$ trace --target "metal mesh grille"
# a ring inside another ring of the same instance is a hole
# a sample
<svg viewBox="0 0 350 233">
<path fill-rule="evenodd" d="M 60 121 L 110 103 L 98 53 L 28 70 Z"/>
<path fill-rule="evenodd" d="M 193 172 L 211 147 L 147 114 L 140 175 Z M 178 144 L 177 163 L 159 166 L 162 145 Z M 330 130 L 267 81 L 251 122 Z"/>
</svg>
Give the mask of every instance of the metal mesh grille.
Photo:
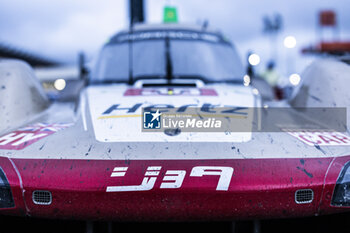
<svg viewBox="0 0 350 233">
<path fill-rule="evenodd" d="M 37 190 L 33 192 L 32 197 L 34 203 L 40 205 L 50 205 L 52 201 L 52 196 L 50 191 L 45 191 Z"/>
<path fill-rule="evenodd" d="M 295 193 L 295 202 L 299 204 L 310 203 L 313 201 L 314 197 L 314 195 L 313 190 L 309 189 L 300 189 L 302 190 L 297 190 Z"/>
</svg>

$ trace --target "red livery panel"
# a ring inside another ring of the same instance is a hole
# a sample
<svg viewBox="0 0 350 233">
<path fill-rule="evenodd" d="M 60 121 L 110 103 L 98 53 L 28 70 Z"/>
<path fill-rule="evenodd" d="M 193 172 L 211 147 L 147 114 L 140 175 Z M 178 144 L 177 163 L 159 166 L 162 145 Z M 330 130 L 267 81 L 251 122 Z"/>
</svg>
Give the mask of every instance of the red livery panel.
<svg viewBox="0 0 350 233">
<path fill-rule="evenodd" d="M 154 220 L 219 220 L 305 216 L 316 215 L 330 209 L 339 212 L 345 208 L 330 207 L 330 201 L 336 180 L 342 167 L 350 158 L 345 156 L 340 158 L 284 159 L 179 160 L 135 160 L 131 161 L 101 160 L 12 159 L 23 180 L 24 197 L 27 208 L 27 214 L 32 216 L 60 218 L 93 219 L 97 215 L 101 219 L 126 220 L 139 220 L 143 221 Z M 9 180 L 15 200 L 17 211 L 24 211 L 19 188 L 19 181 L 9 160 L 2 157 L 1 164 Z M 36 205 L 32 199 L 32 192 L 36 190 L 49 190 L 52 194 L 52 203 L 48 205 Z M 295 192 L 299 189 L 312 189 L 315 197 L 311 203 L 299 204 L 295 203 Z"/>
</svg>

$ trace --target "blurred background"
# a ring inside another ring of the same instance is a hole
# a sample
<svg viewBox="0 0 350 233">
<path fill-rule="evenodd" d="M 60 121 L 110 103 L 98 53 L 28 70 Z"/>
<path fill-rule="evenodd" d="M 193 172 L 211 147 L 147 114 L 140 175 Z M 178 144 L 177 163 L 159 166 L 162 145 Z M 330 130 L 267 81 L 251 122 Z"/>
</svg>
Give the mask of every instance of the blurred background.
<svg viewBox="0 0 350 233">
<path fill-rule="evenodd" d="M 300 53 L 303 48 L 314 46 L 322 40 L 350 40 L 350 4 L 345 0 L 320 0 L 316 1 L 310 0 L 279 1 L 275 0 L 247 0 L 243 1 L 227 0 L 210 1 L 196 0 L 144 0 L 144 22 L 149 23 L 163 23 L 163 10 L 165 6 L 177 7 L 178 23 L 201 24 L 206 22 L 212 27 L 219 28 L 236 45 L 244 63 L 248 52 L 256 53 L 261 60 L 256 66 L 256 70 L 263 70 L 271 59 L 275 60 L 276 67 L 283 75 L 288 76 L 292 73 L 300 73 L 310 62 L 315 57 Z M 104 42 L 119 30 L 127 28 L 129 24 L 129 0 L 76 0 L 72 1 L 68 0 L 27 0 L 0 0 L 0 41 L 1 47 L 7 47 L 42 57 L 49 61 L 67 64 L 76 64 L 78 52 L 83 51 L 86 55 L 88 61 L 93 61 Z M 336 14 L 334 26 L 320 27 L 319 16 L 320 12 L 325 10 L 332 11 Z"/>
<path fill-rule="evenodd" d="M 243 1 L 229 0 L 206 1 L 200 0 L 135 0 L 134 5 L 137 14 L 142 14 L 142 18 L 135 21 L 143 23 L 164 23 L 165 9 L 170 7 L 176 11 L 176 23 L 204 25 L 218 29 L 231 41 L 235 44 L 243 62 L 246 66 L 250 64 L 255 73 L 263 77 L 269 75 L 278 75 L 278 85 L 285 90 L 288 85 L 290 91 L 284 91 L 284 98 L 289 96 L 294 86 L 298 86 L 302 78 L 302 72 L 317 56 L 324 55 L 324 49 L 338 50 L 350 52 L 350 4 L 345 0 L 320 0 L 316 1 L 310 0 L 279 1 L 275 0 L 247 0 Z M 53 92 L 52 96 L 67 87 L 66 81 L 78 78 L 81 73 L 80 64 L 84 63 L 91 69 L 100 49 L 116 32 L 129 27 L 131 16 L 131 0 L 53 0 L 49 1 L 41 0 L 13 0 L 9 1 L 0 0 L 0 57 L 11 57 L 23 59 L 27 61 L 36 68 L 37 77 L 41 80 L 45 89 Z M 267 68 L 269 64 L 273 64 L 273 72 Z"/>
</svg>

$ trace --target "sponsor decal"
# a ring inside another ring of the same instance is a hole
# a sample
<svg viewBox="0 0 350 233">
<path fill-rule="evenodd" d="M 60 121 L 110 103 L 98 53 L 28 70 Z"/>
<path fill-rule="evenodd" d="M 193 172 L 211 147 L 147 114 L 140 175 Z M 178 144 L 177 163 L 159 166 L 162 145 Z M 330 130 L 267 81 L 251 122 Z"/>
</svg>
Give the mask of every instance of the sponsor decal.
<svg viewBox="0 0 350 233">
<path fill-rule="evenodd" d="M 194 142 L 207 141 L 219 141 L 240 142 L 250 140 L 251 136 L 250 132 L 227 134 L 220 128 L 210 135 L 201 132 L 208 131 L 208 127 L 204 130 L 193 133 L 185 129 L 175 137 L 170 137 L 165 131 L 162 124 L 160 129 L 144 128 L 143 112 L 156 112 L 158 108 L 162 119 L 165 112 L 170 113 L 174 112 L 183 115 L 188 111 L 187 108 L 195 108 L 199 109 L 198 113 L 205 117 L 219 119 L 217 116 L 212 116 L 215 110 L 217 115 L 229 115 L 227 119 L 237 118 L 241 119 L 249 117 L 247 113 L 247 108 L 253 105 L 254 96 L 247 94 L 244 98 L 240 98 L 241 94 L 230 89 L 224 86 L 220 87 L 224 90 L 222 95 L 219 94 L 219 90 L 215 88 L 215 92 L 219 96 L 213 96 L 203 90 L 199 93 L 197 88 L 189 88 L 175 87 L 172 92 L 167 88 L 160 88 L 161 92 L 151 92 L 152 96 L 138 96 L 146 94 L 140 89 L 159 89 L 157 88 L 145 87 L 137 90 L 120 86 L 115 87 L 102 90 L 99 88 L 89 88 L 87 91 L 89 110 L 91 115 L 94 134 L 97 141 L 102 142 L 158 142 L 166 140 L 171 141 L 190 141 Z M 186 93 L 194 96 L 180 95 L 176 96 L 177 91 L 183 89 L 197 89 Z M 160 98 L 159 93 L 168 95 L 174 93 L 174 98 L 170 95 L 168 99 Z M 153 130 L 158 130 L 163 133 L 149 133 Z M 218 107 L 227 108 L 219 110 Z M 148 133 L 142 133 L 145 129 Z M 132 89 L 136 91 L 126 91 Z M 200 94 L 205 96 L 195 96 Z M 125 96 L 126 93 L 131 96 Z M 163 124 L 163 119 L 160 123 Z"/>
<path fill-rule="evenodd" d="M 62 124 L 58 123 L 54 124 L 36 123 L 37 124 L 30 125 L 19 129 L 8 134 L 4 135 L 0 137 L 0 149 L 13 150 L 19 150 L 23 149 L 28 146 L 43 138 L 55 133 L 56 132 L 71 126 L 73 124 Z"/>
<path fill-rule="evenodd" d="M 180 88 L 159 88 L 155 89 L 149 88 L 129 88 L 124 92 L 124 96 L 218 96 L 217 92 L 213 89 L 207 88 L 188 88 L 184 89 Z"/>
<path fill-rule="evenodd" d="M 112 186 L 107 186 L 106 192 L 119 192 L 142 191 L 147 191 L 152 190 L 155 186 L 157 180 L 161 178 L 161 182 L 159 188 L 162 189 L 176 189 L 181 188 L 183 182 L 186 176 L 186 170 L 168 170 L 164 172 L 160 173 L 162 166 L 148 166 L 143 178 L 141 184 L 132 185 Z M 189 175 L 186 179 L 192 179 L 201 177 L 206 176 L 217 176 L 219 177 L 216 188 L 217 191 L 228 191 L 234 169 L 232 167 L 212 166 L 194 166 Z M 115 167 L 111 173 L 111 177 L 121 179 L 127 174 L 128 167 Z"/>
<path fill-rule="evenodd" d="M 158 109 L 162 112 L 167 112 L 171 111 L 175 113 L 186 113 L 189 109 L 197 108 L 199 113 L 204 114 L 229 114 L 236 115 L 244 117 L 247 117 L 248 113 L 247 110 L 250 108 L 246 107 L 238 107 L 236 106 L 224 105 L 221 109 L 219 105 L 215 105 L 210 103 L 204 103 L 200 105 L 195 103 L 191 104 L 180 105 L 179 108 L 169 104 L 164 104 L 146 105 L 146 106 L 142 103 L 137 103 L 130 106 L 126 106 L 121 104 L 114 104 L 105 109 L 102 113 L 97 119 L 119 118 L 130 117 L 142 117 L 142 114 L 135 114 L 143 107 L 143 112 L 156 112 Z"/>
<path fill-rule="evenodd" d="M 298 131 L 292 131 L 284 130 L 288 132 L 287 133 L 303 142 L 308 145 L 313 146 L 317 145 L 320 146 L 346 146 L 350 145 L 350 137 L 344 134 L 339 132 L 319 131 L 308 130 Z"/>
</svg>

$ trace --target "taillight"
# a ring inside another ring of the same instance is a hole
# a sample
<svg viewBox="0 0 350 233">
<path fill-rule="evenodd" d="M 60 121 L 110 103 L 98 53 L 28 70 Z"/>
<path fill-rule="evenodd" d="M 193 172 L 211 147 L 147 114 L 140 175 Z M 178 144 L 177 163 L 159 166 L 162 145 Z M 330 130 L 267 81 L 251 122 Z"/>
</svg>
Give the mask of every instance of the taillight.
<svg viewBox="0 0 350 233">
<path fill-rule="evenodd" d="M 0 208 L 10 208 L 15 206 L 11 190 L 9 183 L 4 172 L 0 166 Z"/>
</svg>

